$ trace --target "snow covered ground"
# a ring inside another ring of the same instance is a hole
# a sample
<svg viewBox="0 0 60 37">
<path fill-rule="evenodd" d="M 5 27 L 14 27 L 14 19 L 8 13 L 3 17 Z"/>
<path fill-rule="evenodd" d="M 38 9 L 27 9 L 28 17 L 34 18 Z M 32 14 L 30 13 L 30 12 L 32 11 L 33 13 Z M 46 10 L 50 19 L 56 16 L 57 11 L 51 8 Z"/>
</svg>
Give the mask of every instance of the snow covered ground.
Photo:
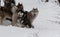
<svg viewBox="0 0 60 37">
<path fill-rule="evenodd" d="M 41 0 L 15 0 L 16 2 L 16 6 L 18 1 L 19 2 L 23 3 L 24 7 L 24 10 L 30 11 L 32 8 L 36 8 L 37 7 L 39 11 L 39 13 L 37 17 L 34 21 L 33 24 L 35 28 L 34 29 L 30 28 L 32 29 L 27 28 L 23 28 L 12 26 L 9 25 L 9 26 L 0 26 L 0 37 L 60 37 L 60 7 L 56 4 L 58 3 L 53 2 L 56 0 L 51 1 L 53 0 L 49 0 L 49 2 L 45 3 L 46 2 L 41 2 Z M 5 25 L 7 24 L 7 25 L 11 23 L 8 21 L 4 22 Z M 2 0 L 1 5 L 3 6 L 4 5 Z"/>
</svg>

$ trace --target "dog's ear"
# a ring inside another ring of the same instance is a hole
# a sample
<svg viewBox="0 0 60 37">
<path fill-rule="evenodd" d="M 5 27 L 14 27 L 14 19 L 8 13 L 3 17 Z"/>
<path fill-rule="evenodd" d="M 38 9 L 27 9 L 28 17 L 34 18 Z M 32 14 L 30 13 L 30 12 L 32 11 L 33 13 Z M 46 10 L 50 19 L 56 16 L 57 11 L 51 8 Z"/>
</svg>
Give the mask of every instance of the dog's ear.
<svg viewBox="0 0 60 37">
<path fill-rule="evenodd" d="M 17 7 L 19 7 L 20 3 L 19 4 L 18 2 Z"/>
<path fill-rule="evenodd" d="M 20 5 L 20 3 L 17 4 Z"/>
<path fill-rule="evenodd" d="M 35 9 L 34 7 L 33 10 Z"/>
<path fill-rule="evenodd" d="M 37 7 L 36 9 L 38 10 Z"/>
<path fill-rule="evenodd" d="M 34 10 L 37 10 L 37 8 L 34 8 Z"/>
</svg>

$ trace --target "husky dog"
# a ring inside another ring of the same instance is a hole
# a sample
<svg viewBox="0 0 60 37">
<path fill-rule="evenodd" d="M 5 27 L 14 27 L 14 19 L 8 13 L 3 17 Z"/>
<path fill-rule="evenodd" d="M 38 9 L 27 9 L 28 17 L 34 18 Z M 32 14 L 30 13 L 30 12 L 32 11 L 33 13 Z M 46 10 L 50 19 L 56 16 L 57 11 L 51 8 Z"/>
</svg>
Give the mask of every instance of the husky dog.
<svg viewBox="0 0 60 37">
<path fill-rule="evenodd" d="M 21 6 L 22 8 L 22 4 L 17 3 L 19 4 L 17 6 L 13 6 L 11 9 L 11 11 L 8 11 L 6 7 L 0 7 L 0 21 L 2 25 L 3 21 L 3 20 L 7 18 L 12 20 L 12 25 L 14 25 L 18 22 L 16 22 L 19 15 L 18 12 L 22 10 Z"/>
<path fill-rule="evenodd" d="M 12 15 L 11 8 L 15 5 L 15 1 L 13 0 L 4 0 L 4 6 L 8 12 Z M 6 20 L 12 21 L 12 19 L 6 18 Z"/>
<path fill-rule="evenodd" d="M 12 10 L 11 10 L 13 14 L 12 17 L 12 25 L 15 25 L 16 24 L 19 17 L 20 16 L 18 12 L 22 11 L 23 9 L 23 5 L 19 3 L 17 4 L 19 5 L 12 7 Z"/>
<path fill-rule="evenodd" d="M 37 8 L 33 8 L 30 12 L 26 11 L 24 13 L 20 21 L 24 21 L 22 22 L 23 26 L 23 27 L 34 28 L 34 26 L 32 26 L 32 23 L 35 18 L 38 14 L 38 12 L 39 12 Z"/>
<path fill-rule="evenodd" d="M 3 24 L 3 20 L 7 18 L 11 19 L 12 18 L 12 14 L 9 14 L 11 13 L 7 11 L 5 7 L 1 7 L 0 5 L 0 24 Z"/>
<path fill-rule="evenodd" d="M 35 19 L 38 14 L 38 12 L 39 12 L 37 8 L 33 8 L 28 14 L 27 12 L 27 16 L 31 23 L 32 23 L 34 19 Z"/>
<path fill-rule="evenodd" d="M 11 9 L 14 5 L 15 7 L 15 1 L 13 0 L 4 0 L 4 6 L 8 12 L 9 11 L 12 15 Z"/>
</svg>

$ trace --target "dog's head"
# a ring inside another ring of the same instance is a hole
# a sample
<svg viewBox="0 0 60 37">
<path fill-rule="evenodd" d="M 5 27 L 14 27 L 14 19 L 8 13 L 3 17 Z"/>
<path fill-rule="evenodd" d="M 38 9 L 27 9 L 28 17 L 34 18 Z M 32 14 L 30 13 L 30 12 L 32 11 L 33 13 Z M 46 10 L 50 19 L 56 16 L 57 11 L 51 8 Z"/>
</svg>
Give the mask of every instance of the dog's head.
<svg viewBox="0 0 60 37">
<path fill-rule="evenodd" d="M 34 8 L 30 11 L 33 16 L 36 16 L 38 13 L 39 12 L 37 8 Z"/>
<path fill-rule="evenodd" d="M 22 17 L 23 15 L 23 14 L 20 10 L 18 13 L 19 17 Z"/>
<path fill-rule="evenodd" d="M 19 11 L 23 10 L 23 4 L 20 3 L 19 2 L 17 6 Z"/>
</svg>

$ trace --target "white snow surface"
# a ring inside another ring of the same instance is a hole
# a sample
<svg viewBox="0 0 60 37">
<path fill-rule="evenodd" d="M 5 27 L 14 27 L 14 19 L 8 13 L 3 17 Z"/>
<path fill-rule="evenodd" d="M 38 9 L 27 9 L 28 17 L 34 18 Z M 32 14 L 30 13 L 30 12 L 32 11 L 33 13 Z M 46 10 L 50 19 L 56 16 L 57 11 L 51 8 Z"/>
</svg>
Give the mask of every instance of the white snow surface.
<svg viewBox="0 0 60 37">
<path fill-rule="evenodd" d="M 36 18 L 33 23 L 33 24 L 35 28 L 34 29 L 32 28 L 25 28 L 17 27 L 9 25 L 10 23 L 9 21 L 5 21 L 4 24 L 4 25 L 8 25 L 9 26 L 2 26 L 1 24 L 0 29 L 0 37 L 60 37 L 60 8 L 58 4 L 58 3 L 53 2 L 56 0 L 51 1 L 53 0 L 49 0 L 49 2 L 44 3 L 46 2 L 41 2 L 41 0 L 15 0 L 16 2 L 16 6 L 18 3 L 19 2 L 23 3 L 24 7 L 24 10 L 30 11 L 32 8 L 38 8 L 39 12 L 38 16 Z M 1 1 L 1 6 L 5 5 L 3 4 L 3 0 L 1 0 L 2 2 Z M 44 1 L 45 1 L 46 0 L 44 0 Z"/>
</svg>

